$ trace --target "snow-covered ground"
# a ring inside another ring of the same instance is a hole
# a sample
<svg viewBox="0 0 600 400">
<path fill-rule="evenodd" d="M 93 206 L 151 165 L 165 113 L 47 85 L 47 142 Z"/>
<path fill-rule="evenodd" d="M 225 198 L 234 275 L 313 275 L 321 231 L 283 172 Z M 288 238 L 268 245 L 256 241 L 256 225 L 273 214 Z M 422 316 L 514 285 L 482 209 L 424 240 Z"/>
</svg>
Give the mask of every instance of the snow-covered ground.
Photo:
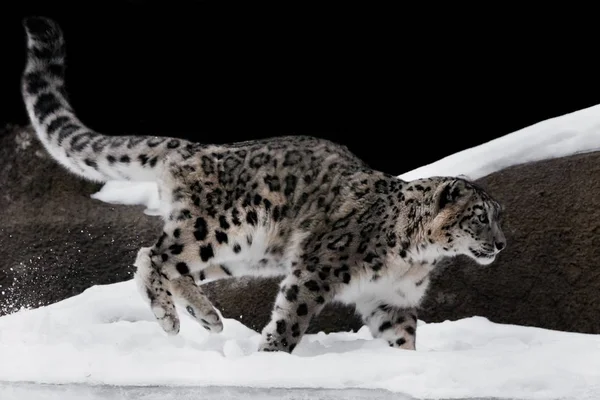
<svg viewBox="0 0 600 400">
<path fill-rule="evenodd" d="M 471 396 L 540 399 L 574 396 L 583 400 L 592 393 L 600 394 L 600 335 L 587 335 L 495 324 L 479 317 L 441 323 L 420 324 L 418 331 L 418 351 L 407 351 L 390 348 L 384 340 L 373 340 L 366 327 L 355 333 L 346 332 L 308 335 L 301 342 L 294 354 L 256 352 L 260 335 L 234 320 L 227 319 L 222 334 L 210 334 L 184 314 L 180 336 L 166 337 L 131 281 L 109 285 L 92 287 L 79 295 L 49 306 L 17 313 L 0 318 L 0 381 L 31 381 L 40 383 L 134 385 L 219 386 L 239 386 L 259 388 L 346 388 L 383 389 L 420 398 L 462 398 Z"/>
<path fill-rule="evenodd" d="M 5 386 L 12 382 L 29 382 L 55 384 L 118 385 L 122 386 L 159 385 L 184 388 L 197 387 L 264 388 L 264 398 L 271 398 L 268 391 L 287 388 L 374 389 L 384 390 L 400 399 L 405 395 L 422 399 L 447 398 L 590 399 L 600 399 L 600 335 L 588 335 L 493 323 L 479 316 L 440 323 L 419 322 L 417 352 L 390 349 L 385 342 L 373 339 L 365 327 L 356 333 L 347 332 L 307 335 L 293 354 L 255 352 L 260 335 L 234 320 L 226 319 L 223 333 L 211 336 L 183 313 L 181 334 L 171 338 L 164 334 L 139 296 L 132 281 L 109 285 L 92 287 L 82 294 L 49 306 L 18 312 L 0 319 L 0 395 L 16 394 L 18 399 L 25 399 L 22 386 Z M 600 106 L 596 106 L 543 122 L 474 148 L 466 150 L 400 176 L 405 179 L 437 175 L 464 175 L 477 178 L 511 165 L 600 149 Z M 156 189 L 153 184 L 110 182 L 94 198 L 111 203 L 145 204 L 152 214 L 157 207 Z"/>
<path fill-rule="evenodd" d="M 0 399 L 7 400 L 171 400 L 310 400 L 417 400 L 409 396 L 381 390 L 363 389 L 311 389 L 259 388 L 215 386 L 211 387 L 171 386 L 120 386 L 73 384 L 65 385 L 22 383 L 0 383 Z M 480 400 L 493 400 L 491 399 L 476 399 Z"/>
</svg>

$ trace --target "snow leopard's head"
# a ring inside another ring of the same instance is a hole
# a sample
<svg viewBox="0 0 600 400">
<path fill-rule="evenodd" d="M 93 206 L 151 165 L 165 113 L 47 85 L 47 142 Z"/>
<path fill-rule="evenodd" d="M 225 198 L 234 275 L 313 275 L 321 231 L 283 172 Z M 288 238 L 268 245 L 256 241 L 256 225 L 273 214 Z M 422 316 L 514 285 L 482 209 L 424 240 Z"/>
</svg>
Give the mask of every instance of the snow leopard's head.
<svg viewBox="0 0 600 400">
<path fill-rule="evenodd" d="M 482 188 L 464 178 L 447 178 L 441 181 L 434 193 L 435 216 L 432 221 L 430 237 L 434 237 L 436 242 L 440 244 L 442 253 L 449 255 L 465 255 L 481 265 L 488 265 L 495 261 L 496 257 L 506 246 L 507 242 L 501 226 L 502 206 Z"/>
</svg>

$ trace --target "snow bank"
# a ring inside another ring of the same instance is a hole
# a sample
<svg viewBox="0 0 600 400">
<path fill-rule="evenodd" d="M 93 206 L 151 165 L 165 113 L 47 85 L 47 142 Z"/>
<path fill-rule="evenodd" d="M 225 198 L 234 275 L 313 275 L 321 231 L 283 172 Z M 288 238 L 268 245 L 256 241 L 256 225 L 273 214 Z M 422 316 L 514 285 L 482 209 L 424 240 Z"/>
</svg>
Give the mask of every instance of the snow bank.
<svg viewBox="0 0 600 400">
<path fill-rule="evenodd" d="M 565 396 L 582 399 L 594 393 L 600 394 L 600 336 L 552 331 L 534 328 L 496 324 L 478 317 L 443 323 L 419 323 L 417 352 L 390 348 L 384 341 L 373 339 L 365 327 L 358 332 L 308 335 L 302 340 L 294 354 L 256 352 L 260 335 L 234 320 L 226 319 L 222 334 L 209 334 L 183 312 L 181 334 L 172 338 L 163 333 L 145 303 L 141 300 L 132 281 L 104 286 L 94 286 L 78 296 L 34 310 L 25 310 L 0 318 L 0 381 L 31 381 L 41 383 L 72 383 L 126 385 L 240 386 L 260 388 L 360 388 L 383 389 L 420 398 L 509 397 L 524 399 L 550 399 Z"/>
<path fill-rule="evenodd" d="M 400 175 L 400 179 L 409 180 L 438 175 L 452 176 L 465 175 L 472 179 L 477 179 L 510 166 L 536 161 L 555 158 L 600 150 L 600 104 L 588 108 L 540 122 L 483 144 L 451 155 L 435 162 Z"/>
</svg>

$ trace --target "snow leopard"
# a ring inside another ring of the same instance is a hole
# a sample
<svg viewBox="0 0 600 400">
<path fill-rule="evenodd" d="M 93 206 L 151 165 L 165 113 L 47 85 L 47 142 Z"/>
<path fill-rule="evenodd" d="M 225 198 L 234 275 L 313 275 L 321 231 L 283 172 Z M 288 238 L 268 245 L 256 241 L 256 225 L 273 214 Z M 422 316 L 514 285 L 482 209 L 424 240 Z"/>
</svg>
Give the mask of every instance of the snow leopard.
<svg viewBox="0 0 600 400">
<path fill-rule="evenodd" d="M 141 248 L 132 264 L 136 269 L 133 279 L 165 334 L 176 335 L 180 331 L 180 312 L 186 312 L 204 328 L 216 334 L 223 330 L 223 318 L 201 287 L 208 282 L 245 276 L 280 278 L 269 321 L 263 328 L 257 351 L 276 351 L 292 353 L 304 335 L 312 319 L 331 303 L 351 304 L 375 337 L 398 349 L 416 350 L 417 311 L 429 287 L 431 273 L 443 258 L 465 255 L 481 266 L 490 265 L 507 245 L 501 226 L 502 205 L 483 188 L 460 176 L 435 176 L 407 181 L 371 168 L 345 146 L 329 140 L 310 136 L 290 135 L 223 144 L 199 143 L 174 137 L 129 135 L 106 135 L 89 128 L 76 116 L 65 87 L 65 41 L 62 30 L 55 21 L 39 16 L 23 19 L 27 40 L 27 61 L 22 76 L 22 95 L 32 127 L 48 153 L 69 172 L 81 178 L 100 183 L 112 180 L 156 182 L 161 204 L 162 232 L 150 246 Z"/>
</svg>

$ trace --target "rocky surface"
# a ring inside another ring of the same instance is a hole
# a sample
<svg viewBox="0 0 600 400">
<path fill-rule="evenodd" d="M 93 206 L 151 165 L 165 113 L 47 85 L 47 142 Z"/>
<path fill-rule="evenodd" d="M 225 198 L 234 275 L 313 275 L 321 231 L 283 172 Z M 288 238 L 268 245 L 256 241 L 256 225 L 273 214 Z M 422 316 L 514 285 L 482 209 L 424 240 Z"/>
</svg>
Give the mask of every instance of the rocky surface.
<svg viewBox="0 0 600 400">
<path fill-rule="evenodd" d="M 480 267 L 465 259 L 459 258 L 446 262 L 437 272 L 419 318 L 432 322 L 478 315 L 500 322 L 587 333 L 600 333 L 600 267 L 600 152 L 511 167 L 478 180 L 506 206 L 504 227 L 509 246 L 492 266 Z M 160 231 L 160 219 L 144 214 L 141 206 L 111 205 L 89 197 L 101 187 L 69 174 L 48 157 L 30 131 L 20 129 L 9 129 L 0 135 L 0 315 L 25 306 L 33 307 L 54 302 L 80 293 L 88 287 L 131 279 L 133 271 L 131 264 L 139 247 L 149 245 Z M 207 285 L 207 292 L 226 317 L 236 318 L 255 330 L 260 330 L 267 322 L 277 287 L 275 281 L 242 280 L 217 282 Z M 361 325 L 349 307 L 329 306 L 314 320 L 310 332 L 355 329 Z"/>
<path fill-rule="evenodd" d="M 112 283 L 131 278 L 133 270 L 131 263 L 135 258 L 138 247 L 149 244 L 160 229 L 159 221 L 144 214 L 142 206 L 114 206 L 89 197 L 102 186 L 84 181 L 68 173 L 50 158 L 31 132 L 27 130 L 10 128 L 0 136 L 0 314 L 12 311 L 24 306 L 33 306 L 51 303 L 80 293 L 91 285 Z"/>
</svg>

